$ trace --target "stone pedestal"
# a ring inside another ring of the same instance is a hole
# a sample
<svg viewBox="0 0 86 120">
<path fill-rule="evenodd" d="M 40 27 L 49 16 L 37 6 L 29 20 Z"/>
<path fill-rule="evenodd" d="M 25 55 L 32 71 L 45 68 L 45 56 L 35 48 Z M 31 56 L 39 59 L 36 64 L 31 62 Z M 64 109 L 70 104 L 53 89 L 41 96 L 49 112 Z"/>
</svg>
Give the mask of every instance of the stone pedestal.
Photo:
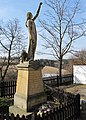
<svg viewBox="0 0 86 120">
<path fill-rule="evenodd" d="M 37 64 L 35 61 L 31 63 L 27 62 L 20 64 L 16 67 L 18 67 L 18 72 L 17 85 L 16 92 L 14 98 L 14 106 L 16 106 L 21 109 L 25 111 L 26 112 L 27 112 L 36 106 L 42 103 L 46 102 L 46 97 L 44 91 L 43 85 L 42 74 L 42 68 L 43 68 L 42 66 L 38 64 L 39 65 L 35 65 Z"/>
</svg>

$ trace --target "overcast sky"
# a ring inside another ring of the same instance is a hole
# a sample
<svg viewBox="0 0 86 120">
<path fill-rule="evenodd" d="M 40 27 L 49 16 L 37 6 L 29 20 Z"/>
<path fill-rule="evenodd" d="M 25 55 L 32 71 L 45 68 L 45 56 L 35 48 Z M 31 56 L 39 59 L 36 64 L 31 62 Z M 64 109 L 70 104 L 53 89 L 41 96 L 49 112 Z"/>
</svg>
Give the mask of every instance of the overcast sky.
<svg viewBox="0 0 86 120">
<path fill-rule="evenodd" d="M 32 15 L 35 15 L 38 5 L 40 2 L 44 2 L 43 3 L 39 16 L 41 19 L 42 19 L 44 11 L 46 10 L 46 7 L 44 3 L 46 0 L 0 0 L 0 20 L 3 20 L 5 22 L 9 20 L 13 20 L 11 19 L 15 18 L 19 19 L 20 23 L 22 27 L 25 31 L 27 34 L 27 30 L 25 26 L 26 14 L 29 10 L 30 11 L 34 14 Z M 82 49 L 86 49 L 86 38 L 83 37 L 82 39 L 78 40 L 74 43 L 75 48 L 78 50 Z M 83 11 L 85 11 L 85 12 L 82 17 L 82 18 L 86 18 L 86 0 L 81 0 L 81 6 L 83 7 Z M 39 49 L 42 50 L 44 49 L 41 47 L 42 41 L 41 41 L 39 36 L 38 35 L 38 40 L 37 51 L 39 51 Z M 40 56 L 36 55 L 37 60 L 38 59 L 43 58 L 50 58 L 47 56 L 40 55 L 42 56 Z M 37 23 L 38 19 L 36 21 L 36 26 L 38 26 Z M 39 29 L 38 27 L 36 28 Z M 75 0 L 71 0 L 73 1 Z"/>
</svg>

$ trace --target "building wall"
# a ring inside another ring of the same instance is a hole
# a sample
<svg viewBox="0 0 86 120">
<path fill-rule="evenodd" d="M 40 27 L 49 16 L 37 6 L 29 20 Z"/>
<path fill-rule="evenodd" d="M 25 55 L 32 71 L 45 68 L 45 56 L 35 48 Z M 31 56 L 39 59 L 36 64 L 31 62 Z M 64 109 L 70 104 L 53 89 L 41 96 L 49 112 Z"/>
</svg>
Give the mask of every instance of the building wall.
<svg viewBox="0 0 86 120">
<path fill-rule="evenodd" d="M 85 84 L 86 84 L 86 65 L 74 65 L 73 68 L 74 82 L 74 83 Z"/>
</svg>

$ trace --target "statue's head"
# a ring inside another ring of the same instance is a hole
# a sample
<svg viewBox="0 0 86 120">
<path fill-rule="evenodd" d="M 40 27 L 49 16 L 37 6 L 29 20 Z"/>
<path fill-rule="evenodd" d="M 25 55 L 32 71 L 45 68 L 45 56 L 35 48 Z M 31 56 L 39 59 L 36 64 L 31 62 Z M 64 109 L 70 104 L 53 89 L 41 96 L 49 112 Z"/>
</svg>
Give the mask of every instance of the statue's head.
<svg viewBox="0 0 86 120">
<path fill-rule="evenodd" d="M 28 18 L 26 19 L 31 19 L 33 16 L 31 12 L 28 12 L 26 16 Z"/>
</svg>

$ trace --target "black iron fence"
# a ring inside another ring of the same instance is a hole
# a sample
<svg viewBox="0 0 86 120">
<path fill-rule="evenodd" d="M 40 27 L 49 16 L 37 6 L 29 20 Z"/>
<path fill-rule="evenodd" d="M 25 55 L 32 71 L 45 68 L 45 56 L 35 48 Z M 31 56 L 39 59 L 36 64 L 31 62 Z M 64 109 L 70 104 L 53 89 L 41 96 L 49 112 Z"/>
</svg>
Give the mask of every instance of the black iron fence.
<svg viewBox="0 0 86 120">
<path fill-rule="evenodd" d="M 79 119 L 80 113 L 80 96 L 78 93 L 77 95 L 73 95 L 69 102 L 62 104 L 55 108 L 51 109 L 52 110 L 45 112 L 47 113 L 43 113 L 42 115 L 37 116 L 37 113 L 35 116 L 35 120 L 77 120 L 78 117 Z"/>
<path fill-rule="evenodd" d="M 71 95 L 70 97 L 70 101 L 66 103 L 64 103 L 58 106 L 53 108 L 49 111 L 44 112 L 40 115 L 41 114 L 37 115 L 37 112 L 30 115 L 26 117 L 23 115 L 21 118 L 18 113 L 17 116 L 14 116 L 14 114 L 9 115 L 9 113 L 8 113 L 4 115 L 3 111 L 0 115 L 0 120 L 77 120 L 80 115 L 80 95 L 78 94 L 76 95 Z"/>
<path fill-rule="evenodd" d="M 43 78 L 43 80 L 44 84 L 48 85 L 52 87 L 54 87 L 62 85 L 68 85 L 73 83 L 73 75 L 65 75 L 63 76 L 62 77 L 62 82 L 60 85 L 59 80 L 60 82 L 59 77 L 60 76 L 54 76 Z M 16 91 L 16 81 L 0 81 L 0 97 L 3 97 L 14 98 L 14 95 Z"/>
<path fill-rule="evenodd" d="M 55 76 L 47 77 L 43 78 L 43 80 L 44 84 L 48 85 L 52 87 L 55 87 L 64 85 L 68 85 L 73 84 L 73 74 L 69 74 L 67 75 L 63 75 L 62 78 L 62 82 L 60 84 L 60 80 L 59 76 Z"/>
<path fill-rule="evenodd" d="M 16 81 L 0 81 L 0 97 L 5 97 L 3 98 L 7 97 L 10 98 L 14 98 L 14 95 L 16 91 Z"/>
<path fill-rule="evenodd" d="M 1 109 L 0 118 L 2 120 L 16 120 L 14 119 L 18 120 L 16 119 L 21 120 L 33 120 L 33 116 L 34 118 L 34 120 L 77 120 L 78 116 L 79 118 L 80 112 L 80 96 L 79 94 L 75 95 L 67 93 L 69 97 L 67 98 L 69 98 L 68 101 L 63 103 L 56 107 L 51 109 L 52 110 L 45 112 L 47 113 L 43 112 L 41 116 L 40 113 L 38 116 L 37 113 L 34 113 L 34 114 L 27 117 L 27 118 L 24 116 L 20 117 L 19 115 L 15 116 L 14 115 L 14 114 L 9 115 L 9 113 L 6 114 L 5 115 Z M 0 97 L 6 97 L 13 98 L 16 91 L 16 81 L 2 81 L 4 82 L 0 82 Z M 44 84 L 47 84 L 51 86 L 58 86 L 58 79 L 59 79 L 57 75 L 57 77 L 55 76 L 47 78 L 43 78 Z M 68 76 L 64 76 L 62 77 L 63 81 L 62 79 L 62 84 L 65 85 L 72 84 L 73 82 L 73 76 L 71 75 L 66 75 Z"/>
</svg>

